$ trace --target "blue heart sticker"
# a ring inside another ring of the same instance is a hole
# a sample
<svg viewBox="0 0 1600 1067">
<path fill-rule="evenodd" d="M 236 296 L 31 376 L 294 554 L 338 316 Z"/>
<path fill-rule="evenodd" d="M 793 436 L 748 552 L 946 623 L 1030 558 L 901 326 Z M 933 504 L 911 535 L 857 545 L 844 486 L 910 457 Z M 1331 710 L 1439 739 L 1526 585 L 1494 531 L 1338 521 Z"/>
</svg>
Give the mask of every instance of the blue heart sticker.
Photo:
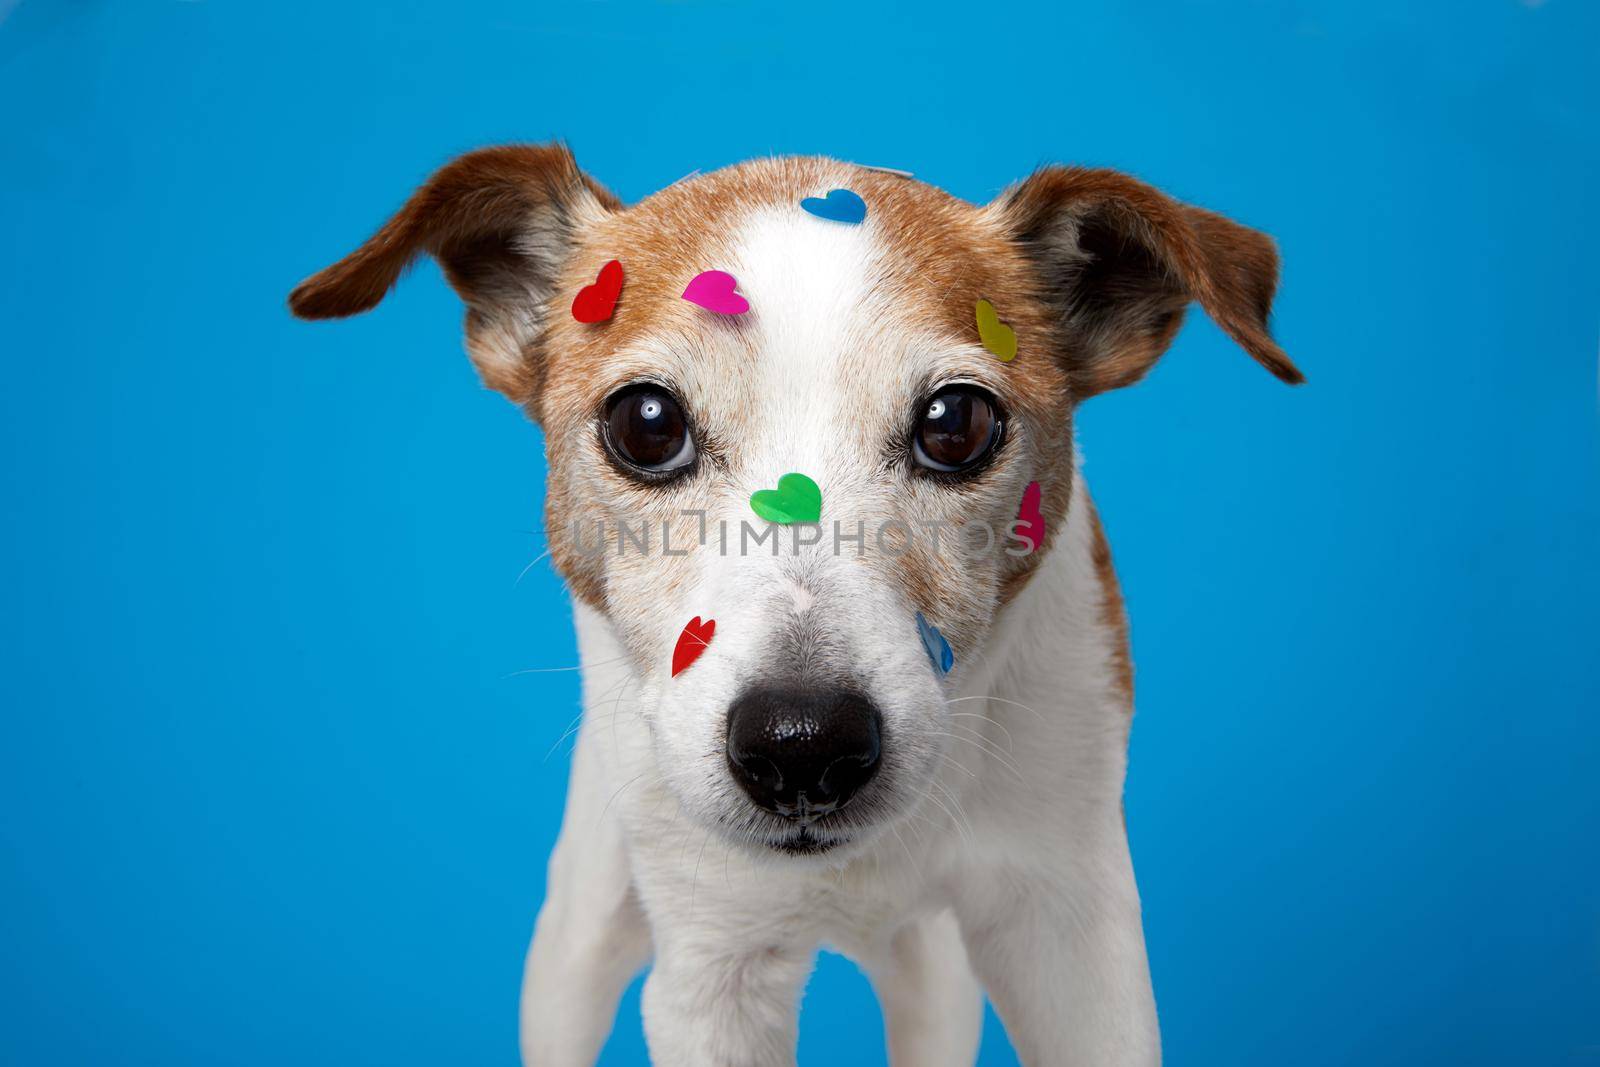
<svg viewBox="0 0 1600 1067">
<path fill-rule="evenodd" d="M 847 224 L 859 224 L 866 218 L 866 205 L 860 196 L 848 189 L 833 189 L 823 198 L 809 197 L 802 199 L 801 205 L 804 210 L 818 217 Z"/>
<path fill-rule="evenodd" d="M 920 636 L 926 651 L 937 672 L 941 675 L 947 674 L 953 666 L 954 659 L 952 650 L 938 628 L 928 623 L 920 611 L 915 614 Z"/>
</svg>

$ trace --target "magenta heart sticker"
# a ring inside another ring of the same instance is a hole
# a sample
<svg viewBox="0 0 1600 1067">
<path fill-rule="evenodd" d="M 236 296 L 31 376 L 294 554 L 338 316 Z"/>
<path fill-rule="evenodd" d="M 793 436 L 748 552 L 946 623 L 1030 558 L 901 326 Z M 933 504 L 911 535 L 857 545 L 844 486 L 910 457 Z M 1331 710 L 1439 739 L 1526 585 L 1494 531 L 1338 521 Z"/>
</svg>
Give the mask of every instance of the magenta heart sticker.
<svg viewBox="0 0 1600 1067">
<path fill-rule="evenodd" d="M 1036 481 L 1028 483 L 1023 495 L 1014 527 L 1015 535 L 1021 540 L 1030 544 L 1027 555 L 1038 550 L 1043 542 L 1045 534 L 1045 521 L 1041 510 L 1042 492 L 1040 484 Z"/>
<path fill-rule="evenodd" d="M 683 292 L 682 298 L 701 307 L 721 315 L 739 315 L 748 312 L 749 304 L 745 297 L 735 292 L 737 281 L 732 275 L 722 271 L 712 270 L 702 272 L 694 277 Z"/>
</svg>

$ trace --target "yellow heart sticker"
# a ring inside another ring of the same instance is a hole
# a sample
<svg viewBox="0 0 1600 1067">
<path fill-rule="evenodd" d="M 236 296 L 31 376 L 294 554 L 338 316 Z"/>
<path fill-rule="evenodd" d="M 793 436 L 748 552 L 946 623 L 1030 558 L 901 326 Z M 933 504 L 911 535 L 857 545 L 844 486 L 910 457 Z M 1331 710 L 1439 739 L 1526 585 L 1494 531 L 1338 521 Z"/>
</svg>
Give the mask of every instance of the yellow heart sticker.
<svg viewBox="0 0 1600 1067">
<path fill-rule="evenodd" d="M 976 321 L 981 342 L 985 348 L 1004 362 L 1011 362 L 1017 354 L 1017 342 L 1015 330 L 1001 321 L 993 305 L 988 300 L 980 299 L 976 302 Z"/>
</svg>

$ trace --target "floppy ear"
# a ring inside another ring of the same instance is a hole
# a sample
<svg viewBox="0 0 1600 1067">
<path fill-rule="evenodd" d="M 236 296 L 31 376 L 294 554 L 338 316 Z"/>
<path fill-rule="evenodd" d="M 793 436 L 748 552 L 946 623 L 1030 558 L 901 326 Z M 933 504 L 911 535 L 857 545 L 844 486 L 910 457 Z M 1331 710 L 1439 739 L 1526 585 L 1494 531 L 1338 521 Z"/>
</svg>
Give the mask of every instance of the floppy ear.
<svg viewBox="0 0 1600 1067">
<path fill-rule="evenodd" d="M 368 310 L 379 302 L 409 264 L 424 252 L 433 256 L 467 306 L 466 327 L 468 349 L 485 383 L 522 404 L 532 399 L 539 379 L 539 352 L 547 304 L 578 229 L 622 205 L 613 195 L 582 173 L 565 145 L 504 145 L 463 154 L 436 172 L 387 223 L 350 255 L 302 282 L 288 297 L 292 313 L 306 319 L 344 317 Z"/>
<path fill-rule="evenodd" d="M 1213 213 L 1183 204 L 1130 177 L 1110 170 L 1052 167 L 1041 170 L 1004 193 L 990 207 L 1038 266 L 1042 295 L 1056 312 L 1059 343 L 1078 396 L 1088 396 L 1138 381 L 1170 345 L 1190 301 L 1198 301 L 1217 324 L 1266 369 L 1287 383 L 1300 384 L 1305 378 L 1270 336 L 1267 320 L 1276 286 L 1278 257 L 1271 238 Z"/>
</svg>

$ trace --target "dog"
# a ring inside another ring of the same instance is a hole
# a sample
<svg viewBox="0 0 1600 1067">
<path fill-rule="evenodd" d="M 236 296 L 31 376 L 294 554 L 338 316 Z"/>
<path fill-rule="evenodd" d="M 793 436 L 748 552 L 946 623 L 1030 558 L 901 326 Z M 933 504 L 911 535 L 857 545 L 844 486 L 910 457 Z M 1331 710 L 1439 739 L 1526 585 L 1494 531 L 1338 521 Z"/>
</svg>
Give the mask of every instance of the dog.
<svg viewBox="0 0 1600 1067">
<path fill-rule="evenodd" d="M 1168 347 L 1193 301 L 1265 369 L 1292 385 L 1304 379 L 1268 332 L 1279 262 L 1270 238 L 1114 171 L 1046 166 L 979 207 L 902 174 L 820 158 L 767 158 L 682 180 L 629 207 L 584 173 L 560 144 L 479 149 L 444 165 L 364 245 L 293 290 L 291 311 L 312 320 L 370 310 L 418 256 L 432 255 L 466 305 L 465 344 L 484 382 L 524 408 L 546 435 L 548 552 L 573 595 L 585 701 L 564 818 L 525 966 L 520 1047 L 529 1067 L 593 1063 L 610 1031 L 621 993 L 648 963 L 641 1010 L 653 1062 L 699 1066 L 793 1064 L 800 993 L 822 944 L 859 962 L 880 998 L 895 1064 L 972 1064 L 987 993 L 1026 1064 L 1158 1064 L 1160 1040 L 1122 803 L 1133 688 L 1126 619 L 1106 540 L 1075 457 L 1074 410 L 1087 397 L 1137 382 Z"/>
</svg>

